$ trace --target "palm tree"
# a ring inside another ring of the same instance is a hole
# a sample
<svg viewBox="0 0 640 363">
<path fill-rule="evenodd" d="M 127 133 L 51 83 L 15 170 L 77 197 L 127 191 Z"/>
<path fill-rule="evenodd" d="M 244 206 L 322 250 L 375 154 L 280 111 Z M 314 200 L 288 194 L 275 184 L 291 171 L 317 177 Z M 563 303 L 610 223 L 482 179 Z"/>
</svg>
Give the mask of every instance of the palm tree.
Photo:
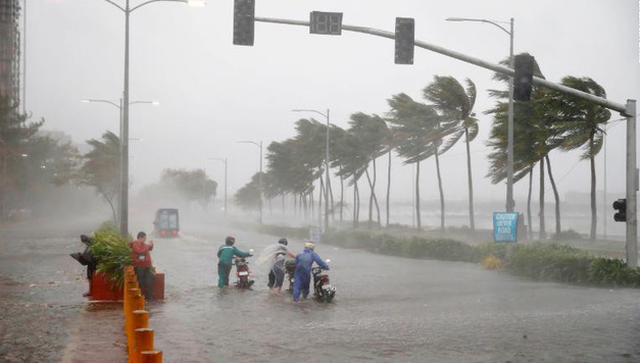
<svg viewBox="0 0 640 363">
<path fill-rule="evenodd" d="M 369 115 L 362 113 L 356 113 L 351 115 L 349 123 L 350 125 L 348 132 L 352 134 L 358 149 L 358 154 L 366 159 L 366 166 L 364 171 L 370 188 L 369 209 L 369 228 L 373 221 L 373 208 L 375 203 L 377 214 L 377 224 L 380 225 L 380 210 L 375 190 L 377 178 L 376 159 L 386 152 L 385 142 L 390 132 L 384 119 L 376 115 Z M 373 176 L 371 176 L 368 169 L 370 163 L 373 168 Z"/>
<path fill-rule="evenodd" d="M 534 164 L 540 164 L 540 204 L 539 217 L 540 229 L 539 233 L 541 240 L 546 238 L 544 210 L 545 205 L 544 200 L 544 173 L 545 161 L 547 161 L 547 169 L 550 170 L 548 154 L 554 149 L 560 145 L 560 134 L 555 122 L 559 121 L 554 109 L 549 106 L 550 91 L 535 85 L 532 91 L 531 100 L 527 102 L 515 102 L 514 115 L 514 172 L 515 170 L 514 182 L 519 181 L 525 174 L 533 172 Z M 506 178 L 506 130 L 508 91 L 490 90 L 490 95 L 499 100 L 494 108 L 485 112 L 494 116 L 490 140 L 486 144 L 495 150 L 489 155 L 491 164 L 489 175 L 494 183 L 500 182 Z M 551 175 L 550 179 L 554 193 L 556 212 L 556 233 L 561 233 L 560 212 L 560 203 L 556 184 Z M 495 74 L 494 79 L 507 83 L 509 78 L 501 74 Z M 541 73 L 538 64 L 534 62 L 534 73 L 537 77 L 544 78 Z M 529 213 L 529 228 L 531 228 L 531 218 Z M 527 205 L 531 204 L 529 198 Z"/>
<path fill-rule="evenodd" d="M 610 111 L 599 105 L 567 94 L 553 93 L 550 103 L 561 121 L 556 124 L 562 134 L 562 139 L 559 147 L 563 152 L 582 148 L 581 160 L 589 160 L 591 172 L 591 218 L 590 239 L 594 240 L 596 236 L 597 219 L 596 198 L 596 180 L 595 157 L 601 150 L 603 145 L 604 127 L 611 116 Z M 561 84 L 599 97 L 606 98 L 606 93 L 603 87 L 589 77 L 576 77 L 568 76 L 561 80 Z"/>
<path fill-rule="evenodd" d="M 471 165 L 470 142 L 474 140 L 478 134 L 478 123 L 472 112 L 476 98 L 476 88 L 474 83 L 470 80 L 466 78 L 466 90 L 454 77 L 447 77 L 435 76 L 434 81 L 423 90 L 424 97 L 434 104 L 435 108 L 446 118 L 461 126 L 460 130 L 455 132 L 449 140 L 445 149 L 447 149 L 454 145 L 464 135 L 465 139 L 467 158 L 467 172 L 468 186 L 470 227 L 471 231 L 475 231 L 473 195 L 473 186 Z"/>
<path fill-rule="evenodd" d="M 340 140 L 332 147 L 332 155 L 331 166 L 338 168 L 337 174 L 342 180 L 345 178 L 352 178 L 349 182 L 354 187 L 353 204 L 353 227 L 356 228 L 359 222 L 359 215 L 360 199 L 359 194 L 358 181 L 365 172 L 369 161 L 363 153 L 363 150 L 353 133 L 347 132 L 341 129 L 336 129 L 336 140 Z M 342 209 L 344 202 L 341 195 L 341 200 L 340 204 Z"/>
<path fill-rule="evenodd" d="M 392 96 L 388 101 L 391 108 L 389 121 L 399 141 L 397 148 L 399 155 L 405 158 L 404 164 L 416 164 L 416 203 L 417 229 L 421 229 L 419 182 L 420 174 L 420 162 L 438 153 L 438 147 L 442 140 L 442 134 L 439 126 L 442 121 L 434 106 L 423 104 L 415 101 L 408 95 L 403 93 Z"/>
</svg>

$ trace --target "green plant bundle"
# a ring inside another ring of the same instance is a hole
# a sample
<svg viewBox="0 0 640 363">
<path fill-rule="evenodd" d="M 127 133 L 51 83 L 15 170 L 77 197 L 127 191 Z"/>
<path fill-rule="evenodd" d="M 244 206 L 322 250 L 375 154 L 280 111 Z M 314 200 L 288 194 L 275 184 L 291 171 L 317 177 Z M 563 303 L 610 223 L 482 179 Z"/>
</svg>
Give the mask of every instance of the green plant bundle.
<svg viewBox="0 0 640 363">
<path fill-rule="evenodd" d="M 105 274 L 106 278 L 117 286 L 122 287 L 124 283 L 124 277 L 123 270 L 125 266 L 132 264 L 131 254 L 131 250 L 127 241 L 119 235 L 118 231 L 108 228 L 104 228 L 95 232 L 93 236 L 95 243 L 90 246 L 93 255 L 98 261 L 97 272 Z"/>
</svg>

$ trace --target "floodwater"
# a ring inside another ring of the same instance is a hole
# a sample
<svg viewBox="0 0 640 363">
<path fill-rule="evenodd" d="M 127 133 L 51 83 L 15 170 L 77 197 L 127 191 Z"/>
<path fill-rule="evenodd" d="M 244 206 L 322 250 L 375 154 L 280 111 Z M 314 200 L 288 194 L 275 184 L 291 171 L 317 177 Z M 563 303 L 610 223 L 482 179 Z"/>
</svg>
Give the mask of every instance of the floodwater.
<svg viewBox="0 0 640 363">
<path fill-rule="evenodd" d="M 156 348 L 163 350 L 166 362 L 292 362 L 302 360 L 309 362 L 423 362 L 640 362 L 640 294 L 637 290 L 589 288 L 560 284 L 535 282 L 488 270 L 474 264 L 395 258 L 320 244 L 316 250 L 323 258 L 332 260 L 331 281 L 338 289 L 335 301 L 328 304 L 311 300 L 295 305 L 287 292 L 277 297 L 268 293 L 266 273 L 256 269 L 254 291 L 229 290 L 220 292 L 216 286 L 216 251 L 224 239 L 223 232 L 214 230 L 203 234 L 185 235 L 178 239 L 155 240 L 153 263 L 166 273 L 166 300 L 150 304 L 150 326 L 155 329 Z M 251 248 L 257 253 L 278 238 L 238 231 L 236 246 L 244 250 Z M 301 241 L 292 241 L 289 246 L 296 252 L 302 249 Z"/>
<path fill-rule="evenodd" d="M 0 230 L 0 362 L 7 363 L 56 362 L 71 363 L 126 362 L 123 330 L 122 309 L 120 304 L 90 304 L 81 296 L 88 288 L 85 269 L 68 255 L 73 252 L 82 251 L 83 246 L 79 239 L 80 233 L 87 233 L 92 229 L 53 226 L 42 223 L 5 226 Z"/>
<path fill-rule="evenodd" d="M 332 260 L 329 274 L 338 291 L 335 300 L 328 304 L 310 300 L 295 305 L 287 292 L 275 297 L 267 291 L 265 273 L 255 267 L 253 291 L 229 290 L 221 293 L 216 286 L 216 251 L 227 233 L 235 234 L 239 249 L 254 248 L 256 253 L 279 238 L 230 229 L 209 228 L 205 231 L 191 230 L 178 239 L 156 239 L 152 257 L 156 266 L 166 273 L 166 300 L 149 304 L 150 325 L 155 331 L 155 346 L 164 352 L 165 362 L 400 362 L 640 362 L 640 291 L 629 289 L 604 289 L 528 281 L 472 264 L 396 258 L 319 244 L 317 253 Z M 87 288 L 83 268 L 67 255 L 83 248 L 77 236 L 91 229 L 80 229 L 35 231 L 28 226 L 22 229 L 0 231 L 0 362 L 126 362 L 121 305 L 91 305 L 81 295 Z M 302 250 L 302 242 L 293 240 L 290 245 L 294 252 Z"/>
</svg>

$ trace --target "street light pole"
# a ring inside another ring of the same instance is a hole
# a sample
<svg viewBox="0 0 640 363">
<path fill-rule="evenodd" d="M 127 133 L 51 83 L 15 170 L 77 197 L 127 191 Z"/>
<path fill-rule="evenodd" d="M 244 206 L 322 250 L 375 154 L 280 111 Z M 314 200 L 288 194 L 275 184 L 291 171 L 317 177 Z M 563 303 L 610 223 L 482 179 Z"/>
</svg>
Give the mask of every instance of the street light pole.
<svg viewBox="0 0 640 363">
<path fill-rule="evenodd" d="M 260 150 L 259 176 L 258 180 L 259 186 L 258 184 L 259 194 L 259 213 L 260 211 L 259 220 L 259 224 L 262 225 L 263 219 L 263 200 L 262 202 L 263 196 L 262 179 L 263 151 L 262 140 L 258 143 L 251 141 L 238 141 L 238 143 L 246 143 L 256 145 Z"/>
<path fill-rule="evenodd" d="M 203 1 L 177 0 L 149 0 L 131 8 L 130 5 L 130 0 L 125 0 L 125 4 L 124 8 L 111 0 L 103 0 L 114 6 L 125 13 L 125 38 L 124 61 L 124 83 L 122 116 L 121 149 L 122 158 L 120 180 L 121 189 L 120 198 L 120 232 L 123 237 L 128 237 L 128 188 L 129 168 L 128 161 L 129 147 L 128 143 L 129 127 L 129 40 L 130 14 L 141 7 L 153 3 L 162 1 L 165 2 L 177 2 L 189 4 L 193 2 L 196 5 L 202 5 Z"/>
<path fill-rule="evenodd" d="M 225 175 L 224 179 L 225 179 L 224 204 L 224 212 L 225 218 L 227 215 L 227 182 L 228 180 L 227 175 L 228 177 L 227 170 L 228 172 L 227 165 L 227 158 L 222 159 L 220 158 L 210 158 L 207 160 L 215 160 L 220 161 L 224 163 Z"/>
<path fill-rule="evenodd" d="M 330 175 L 329 170 L 329 164 L 330 130 L 330 109 L 326 109 L 326 114 L 320 111 L 311 109 L 294 109 L 293 112 L 311 112 L 319 114 L 326 118 L 326 142 L 325 169 L 325 186 L 324 191 L 325 207 L 324 230 L 326 234 L 329 228 L 329 191 L 328 193 Z"/>
<path fill-rule="evenodd" d="M 514 102 L 513 98 L 514 78 L 510 74 L 509 79 L 509 96 L 508 111 L 507 134 L 507 182 L 506 203 L 505 207 L 507 212 L 513 212 L 515 207 L 515 202 L 513 196 L 514 164 Z M 461 22 L 465 21 L 487 23 L 496 26 L 509 35 L 510 39 L 509 67 L 514 70 L 514 19 L 510 18 L 510 26 L 509 30 L 505 29 L 504 27 L 493 21 L 484 19 L 462 18 L 453 17 L 455 18 L 447 18 L 446 21 L 454 21 Z"/>
</svg>

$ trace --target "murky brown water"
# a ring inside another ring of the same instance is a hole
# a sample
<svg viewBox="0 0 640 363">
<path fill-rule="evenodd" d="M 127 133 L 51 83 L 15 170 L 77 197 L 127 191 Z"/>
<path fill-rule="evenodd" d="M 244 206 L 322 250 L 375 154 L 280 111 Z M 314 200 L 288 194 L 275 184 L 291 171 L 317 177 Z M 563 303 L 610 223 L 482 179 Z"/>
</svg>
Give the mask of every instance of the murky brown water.
<svg viewBox="0 0 640 363">
<path fill-rule="evenodd" d="M 320 245 L 317 250 L 323 258 L 332 258 L 331 280 L 338 288 L 336 299 L 330 305 L 308 300 L 296 306 L 287 294 L 275 296 L 268 294 L 265 274 L 255 268 L 255 290 L 219 292 L 216 286 L 216 251 L 224 236 L 223 231 L 214 230 L 204 233 L 192 233 L 175 240 L 156 240 L 156 247 L 152 254 L 155 264 L 166 273 L 166 301 L 149 304 L 151 327 L 155 329 L 156 347 L 164 352 L 165 362 L 424 362 L 640 362 L 640 292 L 636 290 L 612 290 L 533 282 L 486 270 L 473 264 L 401 259 Z M 22 232 L 0 234 L 0 362 L 125 362 L 122 312 L 119 305 L 89 306 L 80 295 L 85 291 L 84 268 L 68 257 L 68 253 L 82 249 L 75 233 L 34 233 Z M 258 251 L 278 238 L 239 231 L 236 235 L 238 247 Z M 299 240 L 290 244 L 296 252 L 302 248 Z"/>
<path fill-rule="evenodd" d="M 153 261 L 167 273 L 167 300 L 152 306 L 151 324 L 156 331 L 156 344 L 170 362 L 275 362 L 279 361 L 338 362 L 368 361 L 392 362 L 634 362 L 640 360 L 640 319 L 640 293 L 636 290 L 611 290 L 527 281 L 471 264 L 416 260 L 387 257 L 354 250 L 340 250 L 330 246 L 319 246 L 317 250 L 323 258 L 332 258 L 331 280 L 338 288 L 336 300 L 330 304 L 307 301 L 299 305 L 293 304 L 288 295 L 274 296 L 267 292 L 265 274 L 256 270 L 254 291 L 217 291 L 215 254 L 224 235 L 213 232 L 205 239 L 189 235 L 177 240 L 157 240 Z M 237 246 L 244 249 L 253 248 L 258 251 L 278 238 L 248 233 L 237 233 Z M 302 249 L 300 241 L 289 244 L 297 251 Z"/>
</svg>

